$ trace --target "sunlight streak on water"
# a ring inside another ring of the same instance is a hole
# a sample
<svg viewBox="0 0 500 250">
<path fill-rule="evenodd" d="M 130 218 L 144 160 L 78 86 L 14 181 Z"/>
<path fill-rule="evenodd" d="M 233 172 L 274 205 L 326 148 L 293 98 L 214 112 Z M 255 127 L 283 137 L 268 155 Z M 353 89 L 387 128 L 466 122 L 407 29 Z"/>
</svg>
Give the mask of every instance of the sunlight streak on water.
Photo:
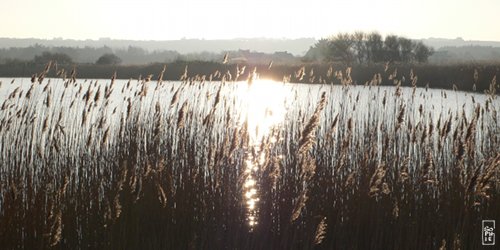
<svg viewBox="0 0 500 250">
<path fill-rule="evenodd" d="M 289 88 L 284 84 L 271 81 L 260 80 L 248 85 L 240 85 L 241 87 L 237 92 L 238 97 L 242 100 L 245 110 L 242 111 L 240 126 L 246 122 L 248 127 L 248 145 L 244 163 L 244 171 L 245 181 L 243 187 L 243 198 L 246 203 L 248 224 L 252 229 L 258 222 L 258 203 L 260 199 L 258 191 L 258 174 L 265 163 L 268 156 L 266 150 L 262 145 L 269 146 L 279 140 L 273 132 L 274 127 L 284 121 L 286 110 L 286 99 L 291 92 Z"/>
</svg>

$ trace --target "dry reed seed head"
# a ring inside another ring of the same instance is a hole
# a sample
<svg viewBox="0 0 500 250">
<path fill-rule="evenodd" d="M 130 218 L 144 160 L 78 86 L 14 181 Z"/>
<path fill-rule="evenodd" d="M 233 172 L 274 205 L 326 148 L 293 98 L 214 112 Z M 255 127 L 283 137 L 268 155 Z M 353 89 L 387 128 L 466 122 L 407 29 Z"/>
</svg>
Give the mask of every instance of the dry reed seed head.
<svg viewBox="0 0 500 250">
<path fill-rule="evenodd" d="M 305 191 L 302 191 L 297 200 L 295 203 L 294 209 L 293 209 L 290 221 L 293 222 L 298 219 L 300 215 L 302 210 L 305 206 L 306 203 L 308 199 L 307 192 L 307 190 L 303 190 Z"/>
<path fill-rule="evenodd" d="M 164 65 L 158 77 L 157 82 L 158 85 L 162 85 L 161 84 L 163 80 L 163 77 L 166 69 L 166 65 Z"/>
<path fill-rule="evenodd" d="M 331 132 L 329 133 L 332 133 L 335 129 L 338 122 L 339 114 L 338 112 L 334 119 L 331 126 L 330 130 Z"/>
<path fill-rule="evenodd" d="M 428 184 L 438 184 L 437 179 L 436 173 L 435 172 L 435 168 L 433 156 L 431 151 L 428 151 L 427 155 L 426 160 L 423 166 L 424 178 L 424 182 Z"/>
<path fill-rule="evenodd" d="M 49 243 L 51 247 L 58 245 L 62 237 L 62 214 L 61 210 L 58 210 L 53 218 L 53 220 L 50 232 L 50 239 Z"/>
<path fill-rule="evenodd" d="M 494 175 L 497 170 L 500 169 L 500 151 L 496 156 L 492 157 L 486 162 L 487 166 L 487 167 L 481 178 L 481 180 L 483 183 L 483 184 L 493 179 L 494 177 Z M 488 162 L 489 160 L 489 164 Z"/>
<path fill-rule="evenodd" d="M 473 118 L 473 119 L 470 123 L 467 129 L 465 140 L 466 142 L 470 142 L 468 141 L 472 140 L 472 137 L 475 133 L 476 129 L 476 125 L 477 121 L 476 118 Z"/>
<path fill-rule="evenodd" d="M 331 78 L 333 75 L 334 70 L 332 66 L 329 66 L 328 70 L 327 71 L 327 75 L 326 73 L 327 78 Z"/>
<path fill-rule="evenodd" d="M 387 169 L 386 168 L 385 162 L 382 162 L 375 170 L 370 180 L 369 196 L 374 197 L 378 196 L 382 190 L 384 194 L 388 193 L 389 195 L 390 191 L 387 184 L 382 182 L 384 177 L 385 177 Z"/>
<path fill-rule="evenodd" d="M 395 96 L 400 97 L 401 97 L 402 93 L 402 91 L 399 83 L 396 87 Z"/>
<path fill-rule="evenodd" d="M 490 95 L 491 99 L 495 99 L 496 98 L 496 94 L 497 88 L 500 88 L 500 86 L 497 86 L 496 81 L 496 75 L 495 75 L 492 80 L 490 84 L 489 89 L 487 91 L 488 94 Z"/>
<path fill-rule="evenodd" d="M 422 134 L 420 142 L 422 144 L 424 144 L 425 140 L 427 137 L 427 130 L 425 125 L 424 124 L 424 129 L 422 130 Z"/>
<path fill-rule="evenodd" d="M 397 200 L 394 202 L 393 209 L 392 213 L 394 218 L 397 219 L 399 218 L 399 214 L 400 210 L 398 201 Z"/>
<path fill-rule="evenodd" d="M 485 162 L 486 168 L 483 173 L 479 176 L 479 166 L 476 170 L 476 172 L 469 182 L 468 191 L 474 190 L 474 194 L 478 199 L 474 202 L 473 206 L 481 205 L 481 203 L 490 200 L 492 193 L 491 195 L 492 186 L 495 186 L 495 181 L 498 182 L 498 180 L 494 175 L 496 172 L 498 177 L 498 168 L 500 170 L 500 153 L 499 153 Z"/>
<path fill-rule="evenodd" d="M 465 153 L 465 147 L 464 143 L 460 140 L 456 143 L 455 152 L 456 157 L 458 160 L 462 160 Z"/>
<path fill-rule="evenodd" d="M 315 234 L 314 241 L 314 245 L 318 245 L 322 243 L 322 242 L 325 237 L 327 228 L 326 217 L 323 217 L 319 223 L 316 229 Z"/>
<path fill-rule="evenodd" d="M 446 240 L 444 239 L 442 239 L 440 248 L 438 249 L 441 250 L 446 250 L 447 249 L 446 246 Z"/>
<path fill-rule="evenodd" d="M 113 220 L 116 221 L 120 216 L 122 211 L 122 207 L 120 203 L 120 195 L 118 191 L 113 201 L 113 210 L 114 208 Z"/>
<path fill-rule="evenodd" d="M 322 92 L 321 98 L 316 107 L 316 109 L 303 131 L 302 131 L 298 146 L 298 155 L 302 155 L 303 154 L 310 149 L 311 149 L 314 143 L 316 129 L 319 125 L 320 113 L 323 110 L 326 103 L 326 92 Z"/>
<path fill-rule="evenodd" d="M 382 193 L 387 195 L 391 193 L 391 191 L 388 184 L 385 182 L 383 183 L 382 184 Z"/>
<path fill-rule="evenodd" d="M 399 112 L 397 118 L 396 129 L 397 131 L 403 122 L 404 121 L 405 107 L 407 106 L 401 103 L 399 107 Z"/>
<path fill-rule="evenodd" d="M 347 188 L 354 186 L 356 179 L 357 172 L 355 171 L 351 173 L 350 173 L 347 178 L 344 186 Z"/>
<path fill-rule="evenodd" d="M 177 123 L 177 127 L 180 128 L 182 128 L 184 126 L 185 118 L 187 111 L 188 105 L 187 101 L 185 101 L 182 106 L 180 110 L 179 111 Z"/>
<path fill-rule="evenodd" d="M 417 86 L 418 78 L 417 76 L 414 76 L 412 79 L 411 85 L 415 88 Z"/>
<path fill-rule="evenodd" d="M 179 98 L 179 94 L 181 89 L 181 87 L 179 87 L 176 92 L 175 92 L 173 96 L 170 104 L 170 108 L 172 108 L 177 102 Z"/>
<path fill-rule="evenodd" d="M 167 198 L 166 194 L 164 190 L 158 182 L 156 186 L 157 187 L 158 197 L 159 201 L 163 208 L 165 208 L 167 205 Z"/>
</svg>

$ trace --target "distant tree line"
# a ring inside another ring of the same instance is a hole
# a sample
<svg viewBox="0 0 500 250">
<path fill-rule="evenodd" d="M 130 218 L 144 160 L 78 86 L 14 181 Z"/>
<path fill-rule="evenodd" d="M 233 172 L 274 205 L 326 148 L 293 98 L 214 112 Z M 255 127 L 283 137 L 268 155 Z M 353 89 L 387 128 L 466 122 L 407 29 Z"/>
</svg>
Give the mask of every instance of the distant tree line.
<svg viewBox="0 0 500 250">
<path fill-rule="evenodd" d="M 98 48 L 92 47 L 85 47 L 81 48 L 75 47 L 49 47 L 38 45 L 22 48 L 16 48 L 0 49 L 0 64 L 33 63 L 40 64 L 44 64 L 50 60 L 56 61 L 60 64 L 70 63 L 83 64 L 97 64 L 101 65 L 108 64 L 114 65 L 118 64 L 131 65 L 141 65 L 153 63 L 169 63 L 177 61 L 209 61 L 216 62 L 221 61 L 225 54 L 229 52 L 230 58 L 230 63 L 268 63 L 273 60 L 276 63 L 287 64 L 300 63 L 301 57 L 296 57 L 287 51 L 271 53 L 265 53 L 246 50 L 211 52 L 205 52 L 182 54 L 175 51 L 166 50 L 158 51 L 149 51 L 142 48 L 132 46 L 122 49 L 113 49 L 106 46 Z"/>
<path fill-rule="evenodd" d="M 427 62 L 428 58 L 434 53 L 433 49 L 425 45 L 420 41 L 416 41 L 406 38 L 393 35 L 389 35 L 384 38 L 379 33 L 375 32 L 371 33 L 356 32 L 352 34 L 348 33 L 340 33 L 334 36 L 327 38 L 321 39 L 313 46 L 309 50 L 304 58 L 307 61 L 342 62 L 349 64 L 356 63 L 362 64 L 367 63 L 394 62 L 401 62 L 410 63 L 417 62 L 422 63 Z"/>
<path fill-rule="evenodd" d="M 64 65 L 68 65 L 73 64 L 73 60 L 67 54 L 61 53 L 53 53 L 45 51 L 40 55 L 36 55 L 33 60 L 33 63 L 38 65 L 42 64 L 43 65 L 47 64 L 50 61 L 56 62 L 59 64 Z"/>
<path fill-rule="evenodd" d="M 5 64 L 17 64 L 36 65 L 40 66 L 41 65 L 45 65 L 50 62 L 63 66 L 70 66 L 75 64 L 72 58 L 66 54 L 62 53 L 53 53 L 45 51 L 40 55 L 36 55 L 31 61 L 13 60 L 11 59 L 6 61 Z M 121 58 L 112 53 L 106 53 L 99 57 L 95 63 L 95 64 L 100 65 L 117 65 L 122 62 Z"/>
<path fill-rule="evenodd" d="M 15 47 L 0 49 L 0 63 L 25 62 L 36 61 L 33 57 L 42 56 L 46 59 L 49 52 L 52 55 L 58 55 L 62 54 L 66 55 L 75 63 L 96 63 L 102 55 L 113 54 L 120 58 L 121 62 L 125 64 L 144 64 L 160 62 L 161 63 L 166 63 L 175 61 L 181 56 L 178 52 L 166 50 L 158 51 L 148 51 L 142 48 L 130 46 L 120 49 L 113 49 L 107 46 L 99 47 L 49 47 L 36 44 L 32 46 L 20 48 L 21 47 Z M 47 54 L 46 57 L 42 55 Z"/>
</svg>

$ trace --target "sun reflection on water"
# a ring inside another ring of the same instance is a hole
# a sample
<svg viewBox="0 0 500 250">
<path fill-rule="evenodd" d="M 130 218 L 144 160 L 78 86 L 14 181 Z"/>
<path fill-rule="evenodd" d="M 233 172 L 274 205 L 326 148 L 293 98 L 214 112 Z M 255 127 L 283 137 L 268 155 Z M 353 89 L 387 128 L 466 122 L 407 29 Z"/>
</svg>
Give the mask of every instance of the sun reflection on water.
<svg viewBox="0 0 500 250">
<path fill-rule="evenodd" d="M 269 147 L 279 139 L 273 132 L 273 128 L 284 120 L 286 111 L 286 101 L 287 97 L 290 92 L 288 87 L 284 84 L 266 80 L 257 80 L 250 84 L 243 84 L 237 96 L 242 100 L 244 109 L 241 116 L 240 125 L 246 122 L 248 131 L 248 145 L 244 163 L 244 174 L 245 180 L 243 186 L 243 198 L 246 202 L 247 214 L 246 219 L 251 229 L 256 226 L 258 222 L 258 204 L 259 200 L 258 181 L 258 174 L 266 162 L 266 160 L 269 156 L 265 149 L 262 145 Z"/>
</svg>

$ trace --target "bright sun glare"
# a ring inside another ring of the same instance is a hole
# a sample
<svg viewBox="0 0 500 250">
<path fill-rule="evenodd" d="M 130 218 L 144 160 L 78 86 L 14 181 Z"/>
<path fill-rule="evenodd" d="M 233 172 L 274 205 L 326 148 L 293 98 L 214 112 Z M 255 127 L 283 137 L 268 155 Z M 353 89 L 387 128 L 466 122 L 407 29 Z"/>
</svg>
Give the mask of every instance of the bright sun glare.
<svg viewBox="0 0 500 250">
<path fill-rule="evenodd" d="M 257 204 L 259 200 L 258 189 L 258 180 L 256 180 L 256 176 L 264 164 L 268 156 L 265 150 L 261 148 L 262 143 L 267 140 L 268 145 L 275 143 L 278 139 L 273 132 L 273 128 L 284 120 L 286 112 L 286 101 L 290 92 L 287 86 L 283 84 L 268 80 L 257 80 L 250 84 L 241 84 L 237 92 L 238 97 L 242 102 L 242 107 L 244 107 L 240 121 L 240 127 L 246 122 L 249 138 L 249 143 L 244 163 L 245 175 L 245 182 L 243 188 L 243 197 L 246 202 L 247 210 L 247 221 L 252 229 L 257 223 L 258 208 Z"/>
</svg>

